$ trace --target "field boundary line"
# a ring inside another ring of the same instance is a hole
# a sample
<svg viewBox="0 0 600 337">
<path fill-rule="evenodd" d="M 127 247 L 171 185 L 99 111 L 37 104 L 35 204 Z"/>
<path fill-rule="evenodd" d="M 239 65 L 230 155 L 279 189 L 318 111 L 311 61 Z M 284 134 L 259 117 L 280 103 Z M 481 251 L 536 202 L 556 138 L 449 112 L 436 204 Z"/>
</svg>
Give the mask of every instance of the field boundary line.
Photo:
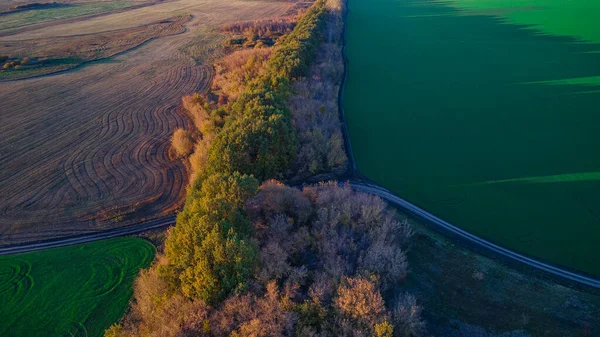
<svg viewBox="0 0 600 337">
<path fill-rule="evenodd" d="M 127 7 L 113 11 L 110 10 L 92 14 L 56 20 L 45 21 L 40 23 L 34 24 L 11 28 L 0 31 L 0 37 L 3 37 L 20 34 L 32 30 L 40 30 L 49 27 L 57 25 L 67 24 L 79 21 L 83 21 L 92 19 L 113 14 L 117 14 L 146 7 L 152 6 L 159 3 L 148 3 L 144 4 L 134 5 L 130 7 Z"/>
<path fill-rule="evenodd" d="M 11 82 L 34 79 L 49 76 L 47 77 L 61 75 L 69 72 L 78 71 L 84 68 L 98 63 L 102 63 L 134 51 L 141 48 L 154 41 L 163 37 L 169 37 L 184 34 L 188 31 L 185 25 L 193 19 L 193 15 L 190 14 L 190 19 L 182 24 L 182 32 L 166 35 L 153 37 L 149 38 L 141 43 L 130 48 L 105 57 L 91 60 L 87 60 L 75 65 L 75 66 L 68 68 L 51 72 L 16 78 L 0 79 L 0 83 Z M 89 34 L 86 34 L 72 35 L 78 37 L 94 35 L 94 32 Z M 117 32 L 123 29 L 116 29 L 118 30 L 106 31 L 109 32 Z M 155 23 L 151 23 L 143 26 L 148 26 Z M 35 40 L 36 39 L 31 39 L 28 41 Z"/>
<path fill-rule="evenodd" d="M 344 67 L 342 79 L 338 94 L 338 108 L 340 121 L 342 125 L 342 130 L 344 137 L 345 148 L 348 159 L 350 162 L 346 174 L 350 177 L 355 177 L 357 170 L 356 163 L 353 152 L 347 123 L 344 108 L 343 100 L 347 78 L 348 75 L 349 63 L 346 53 L 346 20 L 348 9 L 348 0 L 341 0 L 342 6 L 341 12 L 343 28 L 342 31 L 342 40 L 341 51 Z"/>
<path fill-rule="evenodd" d="M 521 254 L 500 246 L 477 236 L 451 224 L 398 196 L 386 189 L 376 184 L 370 183 L 349 181 L 350 188 L 365 193 L 376 195 L 409 213 L 459 237 L 479 247 L 509 259 L 562 278 L 595 288 L 600 289 L 600 280 L 541 261 Z M 29 252 L 78 244 L 134 234 L 154 229 L 162 228 L 175 224 L 175 215 L 164 218 L 150 221 L 122 228 L 118 228 L 96 233 L 20 245 L 0 247 L 0 256 Z"/>
<path fill-rule="evenodd" d="M 171 216 L 163 218 L 148 221 L 125 227 L 116 228 L 103 231 L 86 234 L 30 243 L 13 245 L 0 246 L 0 256 L 31 252 L 36 251 L 73 245 L 85 243 L 117 237 L 135 234 L 154 229 L 163 228 L 175 224 L 175 216 Z"/>
<path fill-rule="evenodd" d="M 568 270 L 558 266 L 529 257 L 500 246 L 477 236 L 451 224 L 444 220 L 430 213 L 376 184 L 356 182 L 349 182 L 350 186 L 355 190 L 376 195 L 415 216 L 426 221 L 463 239 L 477 246 L 510 259 L 527 265 L 539 270 L 585 285 L 600 289 L 600 280 L 593 277 L 584 275 L 578 272 Z"/>
</svg>

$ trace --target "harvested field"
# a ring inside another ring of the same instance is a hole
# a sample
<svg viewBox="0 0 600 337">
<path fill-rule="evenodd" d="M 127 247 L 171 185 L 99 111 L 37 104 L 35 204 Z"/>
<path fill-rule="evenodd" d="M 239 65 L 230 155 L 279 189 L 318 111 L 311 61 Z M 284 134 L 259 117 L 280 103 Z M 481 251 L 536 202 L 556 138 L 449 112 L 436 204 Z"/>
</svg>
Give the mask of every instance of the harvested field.
<svg viewBox="0 0 600 337">
<path fill-rule="evenodd" d="M 32 77 L 70 69 L 90 61 L 106 58 L 127 51 L 155 38 L 183 33 L 185 31 L 183 25 L 192 18 L 188 14 L 137 27 L 93 34 L 78 35 L 15 41 L 6 41 L 2 43 L 4 53 L 12 57 L 27 58 L 35 60 L 32 65 L 23 67 L 20 71 L 0 71 L 0 80 L 18 79 Z"/>
<path fill-rule="evenodd" d="M 142 2 L 128 1 L 96 1 L 80 2 L 70 1 L 50 3 L 42 1 L 38 2 L 30 1 L 31 2 L 17 4 L 9 6 L 4 5 L 0 6 L 1 10 L 0 12 L 2 19 L 0 22 L 0 30 L 12 29 L 44 22 L 57 21 L 77 17 L 102 13 L 107 13 L 120 10 L 142 4 Z"/>
<path fill-rule="evenodd" d="M 192 121 L 179 110 L 181 96 L 209 88 L 213 73 L 211 63 L 223 38 L 218 32 L 218 27 L 235 21 L 278 17 L 288 9 L 289 3 L 282 2 L 240 1 L 222 2 L 213 0 L 201 1 L 182 0 L 150 6 L 128 11 L 3 37 L 1 41 L 13 41 L 97 33 L 139 27 L 180 15 L 193 15 L 184 33 L 155 39 L 111 58 L 93 62 L 66 72 L 23 80 L 0 83 L 1 118 L 0 167 L 0 244 L 24 242 L 95 231 L 122 225 L 172 211 L 178 207 L 185 191 L 187 176 L 184 165 L 169 155 L 170 138 L 175 128 L 189 128 Z"/>
</svg>

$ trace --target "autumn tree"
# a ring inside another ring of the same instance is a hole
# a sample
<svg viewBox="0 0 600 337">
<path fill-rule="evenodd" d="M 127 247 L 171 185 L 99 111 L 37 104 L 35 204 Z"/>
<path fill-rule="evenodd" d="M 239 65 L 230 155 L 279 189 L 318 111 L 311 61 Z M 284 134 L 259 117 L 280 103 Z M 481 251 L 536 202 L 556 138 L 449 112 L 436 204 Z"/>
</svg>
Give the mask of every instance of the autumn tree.
<svg viewBox="0 0 600 337">
<path fill-rule="evenodd" d="M 174 133 L 171 141 L 174 149 L 179 157 L 186 157 L 191 154 L 194 146 L 194 142 L 193 138 L 189 132 L 183 129 L 177 128 Z"/>
<path fill-rule="evenodd" d="M 176 225 L 170 232 L 165 244 L 165 253 L 169 263 L 161 268 L 161 275 L 169 281 L 173 289 L 177 289 L 187 298 L 199 298 L 208 303 L 213 303 L 226 297 L 232 290 L 242 288 L 252 273 L 256 258 L 255 249 L 249 240 L 250 225 L 245 216 L 243 207 L 246 200 L 257 192 L 257 180 L 249 176 L 235 173 L 231 175 L 216 174 L 205 178 L 201 177 L 194 182 L 183 211 L 178 216 Z"/>
</svg>

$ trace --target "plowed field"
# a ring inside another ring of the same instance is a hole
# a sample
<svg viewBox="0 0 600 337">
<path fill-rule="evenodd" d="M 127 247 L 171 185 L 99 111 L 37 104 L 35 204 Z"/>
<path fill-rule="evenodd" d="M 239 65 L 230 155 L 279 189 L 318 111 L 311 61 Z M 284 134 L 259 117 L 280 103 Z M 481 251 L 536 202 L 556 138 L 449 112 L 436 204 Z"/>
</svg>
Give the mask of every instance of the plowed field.
<svg viewBox="0 0 600 337">
<path fill-rule="evenodd" d="M 26 40 L 97 34 L 146 25 L 180 15 L 193 15 L 182 34 L 158 37 L 118 55 L 89 63 L 65 72 L 28 79 L 0 83 L 0 216 L 0 244 L 24 242 L 102 230 L 173 211 L 181 202 L 187 177 L 184 165 L 169 156 L 170 136 L 175 128 L 191 125 L 191 121 L 180 110 L 180 96 L 209 88 L 212 77 L 211 61 L 219 52 L 218 46 L 223 38 L 218 31 L 219 26 L 230 22 L 278 16 L 285 12 L 290 3 L 253 1 L 182 0 L 155 5 L 80 21 L 56 25 L 0 38 L 0 44 Z"/>
</svg>

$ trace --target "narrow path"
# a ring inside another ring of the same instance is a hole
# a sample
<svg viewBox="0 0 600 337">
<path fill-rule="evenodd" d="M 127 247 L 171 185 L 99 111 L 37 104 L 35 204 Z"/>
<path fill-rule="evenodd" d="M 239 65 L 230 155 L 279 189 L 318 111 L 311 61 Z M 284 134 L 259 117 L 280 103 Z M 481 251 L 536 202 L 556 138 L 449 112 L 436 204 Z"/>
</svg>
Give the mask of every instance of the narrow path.
<svg viewBox="0 0 600 337">
<path fill-rule="evenodd" d="M 43 241 L 35 243 L 30 243 L 0 247 L 0 255 L 6 255 L 23 253 L 47 249 L 73 245 L 79 244 L 111 238 L 135 234 L 154 229 L 163 228 L 175 224 L 175 216 L 171 216 L 163 218 L 125 227 L 117 228 L 105 231 L 81 235 L 69 237 L 53 240 Z"/>
<path fill-rule="evenodd" d="M 445 230 L 475 245 L 512 260 L 520 262 L 532 267 L 552 274 L 557 276 L 589 286 L 600 289 L 600 280 L 561 268 L 520 254 L 492 243 L 457 227 L 424 210 L 387 190 L 382 187 L 375 184 L 354 182 L 350 182 L 351 187 L 355 190 L 376 195 L 390 203 L 413 215 Z"/>
</svg>

